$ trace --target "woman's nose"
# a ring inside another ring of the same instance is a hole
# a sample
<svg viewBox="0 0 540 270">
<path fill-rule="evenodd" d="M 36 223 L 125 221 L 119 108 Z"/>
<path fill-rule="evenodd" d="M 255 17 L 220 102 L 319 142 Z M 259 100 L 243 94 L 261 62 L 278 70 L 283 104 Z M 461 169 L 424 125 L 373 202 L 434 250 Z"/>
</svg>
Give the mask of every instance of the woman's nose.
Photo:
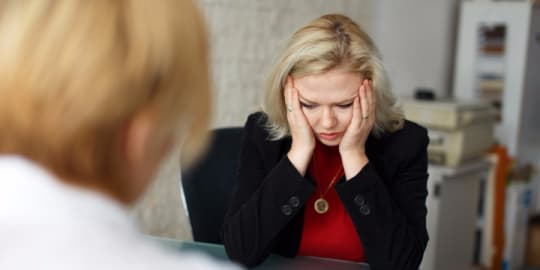
<svg viewBox="0 0 540 270">
<path fill-rule="evenodd" d="M 336 117 L 332 109 L 330 108 L 325 108 L 323 111 L 321 124 L 322 122 L 322 127 L 326 129 L 330 129 L 334 127 L 336 123 Z"/>
</svg>

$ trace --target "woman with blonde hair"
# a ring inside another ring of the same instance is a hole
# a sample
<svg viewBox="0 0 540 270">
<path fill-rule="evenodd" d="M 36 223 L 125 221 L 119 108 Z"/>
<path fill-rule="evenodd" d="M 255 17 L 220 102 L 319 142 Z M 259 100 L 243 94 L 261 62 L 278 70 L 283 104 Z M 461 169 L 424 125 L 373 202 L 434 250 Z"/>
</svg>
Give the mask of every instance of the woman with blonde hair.
<svg viewBox="0 0 540 270">
<path fill-rule="evenodd" d="M 372 269 L 418 269 L 428 238 L 426 229 L 427 135 L 426 129 L 405 119 L 390 90 L 390 85 L 378 52 L 370 37 L 352 20 L 342 15 L 325 15 L 311 22 L 294 33 L 268 80 L 263 111 L 250 115 L 245 125 L 237 187 L 223 226 L 223 237 L 227 252 L 232 259 L 248 266 L 257 265 L 273 252 L 286 256 L 319 256 L 368 263 Z"/>
<path fill-rule="evenodd" d="M 224 269 L 201 256 L 182 256 L 168 253 L 147 243 L 140 236 L 126 211 L 143 193 L 161 164 L 182 143 L 182 159 L 190 162 L 203 147 L 207 130 L 210 99 L 207 42 L 203 21 L 194 3 L 188 0 L 124 1 L 94 0 L 90 1 L 62 0 L 53 1 L 7 0 L 0 3 L 0 170 L 0 269 Z"/>
</svg>

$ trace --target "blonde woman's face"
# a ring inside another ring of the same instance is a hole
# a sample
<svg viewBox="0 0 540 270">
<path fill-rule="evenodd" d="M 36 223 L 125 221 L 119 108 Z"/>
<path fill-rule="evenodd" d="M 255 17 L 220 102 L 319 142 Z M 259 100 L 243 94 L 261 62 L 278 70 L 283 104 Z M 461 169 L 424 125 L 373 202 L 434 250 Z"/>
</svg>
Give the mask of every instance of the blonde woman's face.
<svg viewBox="0 0 540 270">
<path fill-rule="evenodd" d="M 352 118 L 353 101 L 358 94 L 358 90 L 363 80 L 363 76 L 357 73 L 353 73 L 342 71 L 338 69 L 334 69 L 326 73 L 301 77 L 294 80 L 294 87 L 298 89 L 300 105 L 311 127 L 315 137 L 322 143 L 328 146 L 338 146 Z"/>
</svg>

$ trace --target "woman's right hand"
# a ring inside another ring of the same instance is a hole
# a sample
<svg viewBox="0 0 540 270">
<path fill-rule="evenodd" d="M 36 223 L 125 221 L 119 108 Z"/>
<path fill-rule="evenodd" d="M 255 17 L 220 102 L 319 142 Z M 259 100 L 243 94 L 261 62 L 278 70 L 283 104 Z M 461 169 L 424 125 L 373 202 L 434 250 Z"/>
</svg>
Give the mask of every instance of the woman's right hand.
<svg viewBox="0 0 540 270">
<path fill-rule="evenodd" d="M 315 139 L 310 125 L 302 109 L 299 98 L 298 90 L 294 86 L 293 80 L 289 75 L 285 87 L 284 94 L 287 112 L 287 118 L 292 138 L 292 145 L 287 155 L 289 159 L 301 175 L 305 175 L 315 147 Z"/>
</svg>

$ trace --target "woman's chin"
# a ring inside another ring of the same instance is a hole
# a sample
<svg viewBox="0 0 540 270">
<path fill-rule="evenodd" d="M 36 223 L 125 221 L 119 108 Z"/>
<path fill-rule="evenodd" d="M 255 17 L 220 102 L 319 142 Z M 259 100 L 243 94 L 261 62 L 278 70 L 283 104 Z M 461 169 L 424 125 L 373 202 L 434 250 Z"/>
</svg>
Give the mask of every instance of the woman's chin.
<svg viewBox="0 0 540 270">
<path fill-rule="evenodd" d="M 318 139 L 323 145 L 330 146 L 339 146 L 339 145 L 341 141 L 341 137 L 331 140 L 326 139 L 321 137 L 318 138 Z"/>
</svg>

